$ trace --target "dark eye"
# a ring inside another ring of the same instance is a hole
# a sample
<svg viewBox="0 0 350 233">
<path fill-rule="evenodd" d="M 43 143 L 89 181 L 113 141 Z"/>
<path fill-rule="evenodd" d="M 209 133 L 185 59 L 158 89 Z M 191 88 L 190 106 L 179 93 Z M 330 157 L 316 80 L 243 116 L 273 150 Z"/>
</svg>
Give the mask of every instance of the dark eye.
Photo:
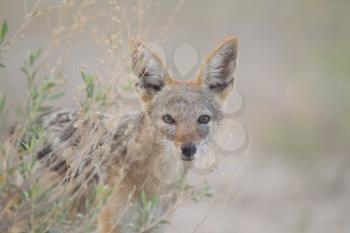
<svg viewBox="0 0 350 233">
<path fill-rule="evenodd" d="M 207 124 L 210 120 L 210 116 L 208 115 L 201 115 L 198 119 L 198 123 L 203 124 Z"/>
<path fill-rule="evenodd" d="M 172 116 L 168 115 L 164 115 L 163 118 L 162 118 L 165 123 L 170 124 L 175 124 L 175 121 Z"/>
</svg>

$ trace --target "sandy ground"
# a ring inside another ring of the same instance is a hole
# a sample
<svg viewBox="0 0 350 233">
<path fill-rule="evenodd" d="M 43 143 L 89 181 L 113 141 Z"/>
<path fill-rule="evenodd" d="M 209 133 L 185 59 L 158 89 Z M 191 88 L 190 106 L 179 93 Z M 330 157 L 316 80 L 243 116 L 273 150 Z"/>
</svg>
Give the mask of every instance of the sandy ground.
<svg viewBox="0 0 350 233">
<path fill-rule="evenodd" d="M 323 161 L 329 165 L 294 166 L 284 161 L 283 157 L 273 156 L 268 157 L 248 155 L 250 159 L 244 163 L 244 167 L 236 183 L 232 184 L 234 187 L 228 199 L 221 198 L 221 192 L 226 192 L 225 187 L 218 187 L 215 198 L 207 203 L 196 204 L 190 201 L 185 203 L 176 213 L 168 232 L 172 233 L 179 232 L 221 233 L 241 232 L 258 233 L 284 232 L 289 233 L 322 233 L 330 232 L 347 233 L 350 229 L 350 217 L 348 211 L 350 207 L 350 191 L 349 158 L 335 162 Z M 225 165 L 231 167 L 233 174 L 242 165 L 242 161 L 231 160 L 230 165 Z M 220 165 L 219 170 L 224 169 Z M 344 173 L 338 171 L 346 170 Z"/>
</svg>

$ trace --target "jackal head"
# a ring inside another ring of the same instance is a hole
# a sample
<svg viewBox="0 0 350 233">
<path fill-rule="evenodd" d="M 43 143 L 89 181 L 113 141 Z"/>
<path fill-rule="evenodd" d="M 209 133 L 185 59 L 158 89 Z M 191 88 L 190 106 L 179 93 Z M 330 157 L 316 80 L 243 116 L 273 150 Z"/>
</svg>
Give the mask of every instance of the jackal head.
<svg viewBox="0 0 350 233">
<path fill-rule="evenodd" d="M 225 100 L 233 89 L 234 79 L 233 75 L 236 67 L 238 44 L 238 39 L 234 37 L 230 37 L 225 39 L 222 43 L 211 52 L 201 66 L 193 80 L 179 81 L 169 72 L 164 63 L 159 56 L 140 41 L 135 40 L 130 42 L 131 54 L 131 63 L 134 74 L 138 77 L 136 88 L 144 107 L 147 116 L 157 131 L 156 134 L 164 136 L 164 140 L 171 142 L 177 149 L 183 160 L 190 161 L 199 156 L 200 152 L 206 145 L 209 139 L 209 136 L 223 117 L 222 106 Z"/>
</svg>

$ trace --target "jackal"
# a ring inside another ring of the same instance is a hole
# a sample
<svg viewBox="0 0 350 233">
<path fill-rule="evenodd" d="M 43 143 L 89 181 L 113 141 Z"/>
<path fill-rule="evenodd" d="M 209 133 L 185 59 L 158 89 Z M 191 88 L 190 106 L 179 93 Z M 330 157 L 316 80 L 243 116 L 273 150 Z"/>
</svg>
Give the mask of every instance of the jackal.
<svg viewBox="0 0 350 233">
<path fill-rule="evenodd" d="M 194 160 L 199 157 L 205 152 L 209 137 L 223 117 L 223 103 L 233 89 L 238 47 L 238 40 L 234 37 L 228 37 L 217 47 L 212 51 L 202 65 L 193 80 L 180 81 L 175 79 L 159 56 L 139 40 L 130 41 L 131 55 L 131 67 L 137 79 L 135 87 L 143 105 L 143 111 L 127 114 L 121 119 L 113 133 L 106 133 L 94 148 L 108 145 L 108 160 L 104 160 L 105 176 L 99 178 L 113 190 L 99 216 L 98 227 L 100 233 L 122 233 L 137 232 L 130 222 L 137 221 L 136 212 L 132 204 L 137 201 L 141 193 L 145 192 L 149 196 L 157 196 L 160 200 L 154 215 L 160 217 L 169 211 L 177 199 L 176 184 L 175 180 L 179 178 L 179 169 L 183 177 Z M 46 130 L 54 135 L 46 140 L 46 145 L 38 154 L 38 158 L 46 161 L 54 171 L 60 174 L 65 174 L 70 168 L 69 161 L 59 157 L 57 151 L 68 146 L 77 146 L 80 142 L 77 123 L 77 113 L 63 110 L 42 116 L 41 120 Z M 158 228 L 143 229 L 143 232 L 157 232 L 162 230 Z M 85 165 L 91 165 L 92 161 L 86 161 Z"/>
</svg>

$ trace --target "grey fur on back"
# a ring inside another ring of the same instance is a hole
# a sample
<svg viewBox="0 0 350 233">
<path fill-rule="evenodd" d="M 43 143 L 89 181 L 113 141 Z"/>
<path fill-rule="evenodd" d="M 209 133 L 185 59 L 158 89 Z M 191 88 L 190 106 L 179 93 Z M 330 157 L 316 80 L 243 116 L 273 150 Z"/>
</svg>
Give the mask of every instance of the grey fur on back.
<svg viewBox="0 0 350 233">
<path fill-rule="evenodd" d="M 38 119 L 38 123 L 43 127 L 45 134 L 45 139 L 40 148 L 37 155 L 40 160 L 44 161 L 48 167 L 63 176 L 66 174 L 70 166 L 62 155 L 64 151 L 71 147 L 77 147 L 81 142 L 81 129 L 84 127 L 92 127 L 91 130 L 102 131 L 101 136 L 96 141 L 91 144 L 92 149 L 97 146 L 101 146 L 105 144 L 110 147 L 109 154 L 118 154 L 116 159 L 112 159 L 109 161 L 114 161 L 117 159 L 122 159 L 126 152 L 128 143 L 135 134 L 139 129 L 142 118 L 142 114 L 138 112 L 129 113 L 122 117 L 114 129 L 106 129 L 103 121 L 110 117 L 108 115 L 97 113 L 94 118 L 94 122 L 89 124 L 89 119 L 86 119 L 79 123 L 79 113 L 76 111 L 68 109 L 62 109 L 44 114 Z M 86 155 L 87 159 L 90 156 Z"/>
</svg>

